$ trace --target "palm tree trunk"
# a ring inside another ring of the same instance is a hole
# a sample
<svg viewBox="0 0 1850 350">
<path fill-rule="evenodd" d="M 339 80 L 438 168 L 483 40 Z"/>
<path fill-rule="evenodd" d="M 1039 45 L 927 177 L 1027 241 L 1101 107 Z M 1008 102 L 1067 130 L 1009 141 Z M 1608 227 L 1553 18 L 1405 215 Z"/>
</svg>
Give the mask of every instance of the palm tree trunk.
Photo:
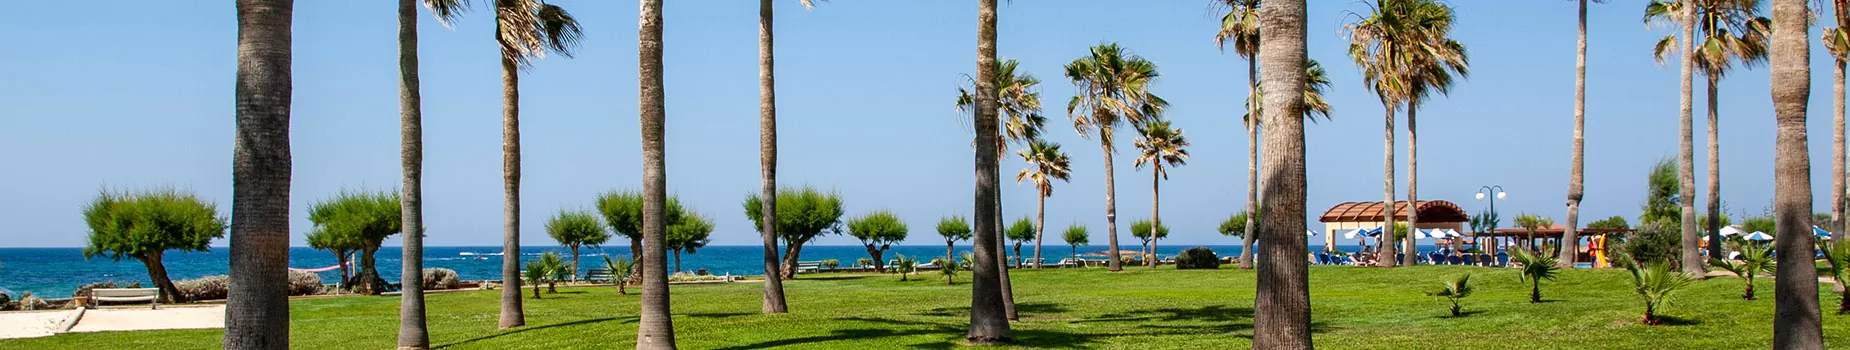
<svg viewBox="0 0 1850 350">
<path fill-rule="evenodd" d="M 762 185 L 762 222 L 768 223 L 762 229 L 765 278 L 761 310 L 762 313 L 786 313 L 788 310 L 778 266 L 776 219 L 776 186 L 777 156 L 773 32 L 773 13 L 772 0 L 760 0 L 759 22 L 760 118 L 761 129 L 760 146 Z"/>
<path fill-rule="evenodd" d="M 1242 235 L 1243 247 L 1238 262 L 1241 269 L 1253 269 L 1253 250 L 1256 239 L 1254 231 L 1256 224 L 1255 217 L 1259 209 L 1257 161 L 1259 156 L 1258 151 L 1259 101 L 1251 97 L 1258 94 L 1257 71 L 1257 57 L 1249 57 L 1249 83 L 1248 116 L 1245 121 L 1247 130 L 1248 142 L 1248 190 L 1246 223 Z"/>
<path fill-rule="evenodd" d="M 973 240 L 975 260 L 972 265 L 972 283 L 970 323 L 966 338 L 970 344 L 989 344 L 1010 342 L 1010 331 L 1003 304 L 999 270 L 1001 266 L 997 260 L 999 216 L 997 196 L 998 176 L 997 144 L 992 142 L 977 142 L 975 156 L 975 190 L 974 225 L 976 230 Z M 975 124 L 977 140 L 996 140 L 998 128 L 998 93 L 996 83 L 996 0 L 979 0 L 977 61 Z"/>
<path fill-rule="evenodd" d="M 1108 259 L 1107 263 L 1108 271 L 1117 272 L 1122 270 L 1120 258 L 1116 224 L 1115 191 L 1115 183 L 1113 161 L 1113 151 L 1109 142 L 1109 137 L 1101 137 L 1103 152 L 1103 161 L 1105 166 L 1106 206 L 1107 229 L 1108 235 Z M 1110 125 L 1101 125 L 1100 135 L 1110 135 Z"/>
<path fill-rule="evenodd" d="M 1579 208 L 1584 192 L 1584 128 L 1586 53 L 1587 38 L 1586 34 L 1587 0 L 1578 0 L 1578 30 L 1573 141 L 1568 190 L 1566 206 L 1567 208 L 1564 235 L 1564 242 L 1574 242 L 1575 247 L 1570 247 L 1559 257 L 1557 266 L 1565 268 L 1573 265 L 1578 257 L 1578 220 Z"/>
<path fill-rule="evenodd" d="M 501 61 L 504 113 L 503 117 L 504 183 L 504 224 L 502 273 L 505 286 L 502 291 L 499 329 L 507 329 L 524 325 L 524 312 L 519 291 L 522 280 L 520 275 L 519 212 L 520 159 L 518 115 L 519 111 L 518 66 L 511 53 L 513 43 L 507 41 L 497 34 L 503 30 L 498 19 L 496 39 L 502 51 Z"/>
<path fill-rule="evenodd" d="M 1003 310 L 1006 319 L 1010 321 L 1018 320 L 1018 315 L 1012 293 L 1012 282 L 1009 276 L 1006 245 L 1007 241 L 1005 230 L 1003 226 L 1002 199 L 999 182 L 1000 181 L 999 162 L 1006 157 L 1003 147 L 1006 143 L 998 142 L 996 151 L 997 166 L 992 168 L 992 175 L 996 176 L 998 183 L 992 190 L 994 194 L 995 210 L 996 219 L 993 223 L 996 237 L 996 262 L 998 266 L 998 276 L 1000 284 L 1000 292 L 1003 302 Z M 998 112 L 998 120 L 1001 114 Z"/>
<path fill-rule="evenodd" d="M 1402 264 L 1406 266 L 1415 265 L 1419 255 L 1416 244 L 1416 234 L 1418 229 L 1417 174 L 1417 131 L 1416 122 L 1417 110 L 1420 102 L 1419 97 L 1416 95 L 1411 97 L 1407 109 L 1407 115 L 1409 131 L 1408 144 L 1408 175 L 1409 179 L 1408 192 L 1409 203 L 1407 224 L 1410 232 L 1404 241 L 1404 256 Z"/>
<path fill-rule="evenodd" d="M 1774 332 L 1773 347 L 1783 349 L 1820 349 L 1824 347 L 1818 294 L 1817 271 L 1813 267 L 1814 246 L 1809 227 L 1812 199 L 1806 121 L 1807 106 L 1810 87 L 1808 24 L 1810 13 L 1805 0 L 1774 0 L 1772 6 L 1774 30 L 1770 45 L 1771 92 L 1776 118 L 1775 192 L 1774 201 L 1777 226 L 1775 244 L 1779 266 L 1800 266 L 1805 268 L 1776 268 Z"/>
<path fill-rule="evenodd" d="M 1160 225 L 1159 207 L 1160 181 L 1161 166 L 1157 165 L 1153 167 L 1152 178 L 1152 214 L 1150 236 L 1150 246 L 1149 257 L 1146 262 L 1146 266 L 1150 268 L 1154 268 L 1158 266 L 1157 240 L 1159 239 Z"/>
<path fill-rule="evenodd" d="M 1044 229 L 1045 201 L 1046 196 L 1044 191 L 1037 194 L 1037 213 L 1035 222 L 1036 234 L 1034 250 L 1033 249 L 1035 261 L 1033 267 L 1040 268 L 1044 263 L 1041 252 Z"/>
<path fill-rule="evenodd" d="M 1395 267 L 1399 262 L 1395 255 L 1397 250 L 1395 239 L 1396 232 L 1395 221 L 1395 166 L 1394 159 L 1395 117 L 1394 113 L 1397 106 L 1390 105 L 1386 107 L 1385 131 L 1384 164 L 1384 203 L 1382 211 L 1383 223 L 1379 246 L 1380 253 L 1377 259 L 1380 267 L 1389 268 Z"/>
<path fill-rule="evenodd" d="M 1703 224 L 1711 243 L 1708 247 L 1708 257 L 1722 257 L 1721 237 L 1719 233 L 1719 229 L 1721 214 L 1719 172 L 1719 147 L 1718 103 L 1717 88 L 1718 78 L 1710 76 L 1708 80 L 1707 90 L 1709 127 L 1708 132 L 1708 161 L 1707 206 L 1708 220 Z"/>
<path fill-rule="evenodd" d="M 1533 303 L 1541 303 L 1542 301 L 1541 296 L 1539 290 L 1539 285 L 1540 279 L 1536 278 L 1531 281 L 1532 282 L 1531 301 Z"/>
<path fill-rule="evenodd" d="M 1698 245 L 1698 236 L 1694 206 L 1693 141 L 1693 54 L 1679 55 L 1681 60 L 1680 123 L 1678 179 L 1681 217 L 1680 221 L 1681 239 L 1681 263 L 1683 272 L 1689 276 L 1700 276 L 1705 273 Z M 1685 6 L 1682 22 L 1682 33 L 1679 52 L 1691 53 L 1695 11 L 1693 6 Z"/>
<path fill-rule="evenodd" d="M 230 287 L 227 300 L 223 346 L 228 349 L 287 349 L 289 345 L 289 309 L 287 299 L 287 265 L 289 260 L 291 159 L 289 132 L 292 89 L 292 0 L 238 0 L 238 64 L 236 76 L 236 125 L 233 158 L 233 199 L 230 235 Z"/>
<path fill-rule="evenodd" d="M 403 240 L 401 251 L 401 299 L 397 345 L 399 349 L 426 349 L 430 347 L 426 318 L 422 278 L 423 260 L 421 190 L 422 147 L 421 138 L 421 104 L 417 42 L 417 0 L 398 0 L 401 115 L 401 171 L 403 179 L 400 199 Z"/>
<path fill-rule="evenodd" d="M 665 128 L 665 98 L 663 74 L 663 0 L 641 0 L 639 39 L 639 73 L 642 145 L 644 158 L 643 171 L 643 238 L 644 250 L 642 260 L 642 296 L 636 348 L 641 349 L 672 349 L 676 347 L 675 335 L 670 316 L 670 289 L 667 283 L 666 264 L 666 181 L 664 132 Z M 774 226 L 776 222 L 766 222 L 765 226 Z"/>
<path fill-rule="evenodd" d="M 1261 60 L 1264 65 L 1264 86 L 1276 87 L 1275 93 L 1264 94 L 1266 117 L 1262 117 L 1265 143 L 1264 167 L 1268 173 L 1260 182 L 1264 184 L 1265 214 L 1261 215 L 1259 234 L 1267 234 L 1258 266 L 1254 301 L 1253 344 L 1254 349 L 1312 349 L 1311 314 L 1307 262 L 1303 254 L 1307 253 L 1306 222 L 1306 163 L 1303 119 L 1306 54 L 1306 25 L 1305 0 L 1275 0 L 1263 3 L 1261 10 Z"/>
<path fill-rule="evenodd" d="M 1843 244 L 1847 231 L 1843 229 L 1847 224 L 1845 218 L 1846 202 L 1846 172 L 1845 97 L 1845 84 L 1846 62 L 1842 60 L 1835 60 L 1833 84 L 1833 156 L 1831 201 L 1832 205 L 1832 223 L 1830 229 L 1839 233 L 1833 235 L 1833 239 L 1839 244 Z"/>
</svg>

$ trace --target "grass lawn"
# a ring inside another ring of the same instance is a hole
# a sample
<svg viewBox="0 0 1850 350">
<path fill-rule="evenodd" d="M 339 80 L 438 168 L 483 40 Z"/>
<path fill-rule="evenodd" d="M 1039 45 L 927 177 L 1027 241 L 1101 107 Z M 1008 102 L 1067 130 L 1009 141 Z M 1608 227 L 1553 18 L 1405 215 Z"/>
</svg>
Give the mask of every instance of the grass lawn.
<svg viewBox="0 0 1850 350">
<path fill-rule="evenodd" d="M 1638 323 L 1643 306 L 1631 291 L 1623 270 L 1574 270 L 1543 284 L 1544 304 L 1527 303 L 1528 289 L 1511 269 L 1423 266 L 1392 269 L 1312 267 L 1314 341 L 1321 348 L 1435 349 L 1578 348 L 1655 349 L 1730 349 L 1771 347 L 1774 294 L 1770 277 L 1759 284 L 1761 301 L 1740 300 L 1741 280 L 1715 277 L 1684 290 L 1663 313 L 1671 325 L 1646 327 Z M 786 284 L 791 314 L 759 315 L 760 285 L 752 284 L 673 286 L 673 320 L 682 349 L 810 348 L 861 349 L 957 347 L 964 337 L 970 291 L 966 273 L 952 287 L 929 274 L 902 283 L 896 275 L 812 274 Z M 1018 270 L 1011 273 L 1023 320 L 1012 325 L 1018 348 L 1245 348 L 1250 346 L 1254 272 L 1228 268 L 1217 270 L 1149 270 L 1135 266 L 1115 275 L 1100 269 L 1064 270 Z M 615 287 L 564 288 L 539 300 L 526 299 L 528 327 L 496 331 L 498 291 L 431 294 L 428 299 L 431 336 L 434 347 L 468 349 L 633 348 L 638 295 L 617 295 Z M 292 345 L 297 348 L 392 348 L 395 344 L 397 297 L 339 297 L 298 300 L 292 303 Z M 63 349 L 101 348 L 200 349 L 220 347 L 221 329 L 70 334 L 41 338 L 0 341 L 0 348 Z M 1442 303 L 1419 292 L 1435 288 L 1441 279 L 1469 272 L 1480 291 L 1465 301 L 1466 317 L 1452 319 Z M 1827 306 L 1824 322 L 1826 342 L 1835 348 L 1850 347 L 1850 316 L 1831 315 Z M 1821 288 L 1823 305 L 1835 305 L 1827 284 Z"/>
</svg>

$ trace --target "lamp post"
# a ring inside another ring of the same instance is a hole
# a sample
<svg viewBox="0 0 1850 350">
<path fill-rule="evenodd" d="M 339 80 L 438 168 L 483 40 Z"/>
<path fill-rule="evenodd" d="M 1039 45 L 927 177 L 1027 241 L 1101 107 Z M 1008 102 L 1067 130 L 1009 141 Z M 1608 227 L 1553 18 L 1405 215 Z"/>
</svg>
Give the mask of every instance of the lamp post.
<svg viewBox="0 0 1850 350">
<path fill-rule="evenodd" d="M 1496 220 L 1498 217 L 1495 207 L 1495 200 L 1506 198 L 1506 193 L 1500 185 L 1490 185 L 1486 186 L 1481 186 L 1474 198 L 1481 201 L 1488 199 L 1490 220 L 1486 220 L 1490 231 L 1494 234 L 1497 225 Z M 1498 243 L 1494 235 L 1492 237 L 1493 248 L 1490 250 L 1489 255 L 1494 256 L 1497 251 L 1500 247 L 1494 247 Z"/>
</svg>

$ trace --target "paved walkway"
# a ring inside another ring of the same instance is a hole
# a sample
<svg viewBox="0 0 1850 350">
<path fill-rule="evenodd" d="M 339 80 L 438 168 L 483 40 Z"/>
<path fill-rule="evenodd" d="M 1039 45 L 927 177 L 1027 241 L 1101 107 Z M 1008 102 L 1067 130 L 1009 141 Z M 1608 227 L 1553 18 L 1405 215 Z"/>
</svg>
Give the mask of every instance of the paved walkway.
<svg viewBox="0 0 1850 350">
<path fill-rule="evenodd" d="M 77 315 L 77 310 L 56 310 L 54 311 L 29 311 L 0 313 L 0 339 L 25 338 L 51 336 L 62 330 L 61 328 L 64 323 Z"/>
<path fill-rule="evenodd" d="M 225 305 L 197 306 L 172 306 L 154 310 L 141 308 L 131 309 L 95 309 L 86 311 L 76 325 L 68 331 L 73 332 L 132 331 L 143 330 L 182 329 L 224 328 Z"/>
</svg>

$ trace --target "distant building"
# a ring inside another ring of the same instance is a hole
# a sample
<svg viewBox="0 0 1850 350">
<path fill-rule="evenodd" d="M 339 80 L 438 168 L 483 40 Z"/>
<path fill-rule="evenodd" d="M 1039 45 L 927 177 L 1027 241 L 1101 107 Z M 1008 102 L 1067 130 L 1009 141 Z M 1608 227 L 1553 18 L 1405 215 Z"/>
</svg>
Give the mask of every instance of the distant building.
<svg viewBox="0 0 1850 350">
<path fill-rule="evenodd" d="M 1385 222 L 1383 215 L 1383 201 L 1371 202 L 1344 202 L 1329 208 L 1318 220 L 1326 225 L 1322 237 L 1326 251 L 1334 251 L 1337 237 L 1356 229 L 1369 230 L 1383 227 Z M 1468 214 L 1454 203 L 1442 200 L 1419 200 L 1418 216 L 1420 220 L 1415 229 L 1451 229 L 1461 232 L 1467 232 Z M 1398 224 L 1406 224 L 1408 216 L 1408 201 L 1396 201 L 1394 205 L 1394 221 Z M 1391 233 L 1391 227 L 1383 230 Z"/>
</svg>

